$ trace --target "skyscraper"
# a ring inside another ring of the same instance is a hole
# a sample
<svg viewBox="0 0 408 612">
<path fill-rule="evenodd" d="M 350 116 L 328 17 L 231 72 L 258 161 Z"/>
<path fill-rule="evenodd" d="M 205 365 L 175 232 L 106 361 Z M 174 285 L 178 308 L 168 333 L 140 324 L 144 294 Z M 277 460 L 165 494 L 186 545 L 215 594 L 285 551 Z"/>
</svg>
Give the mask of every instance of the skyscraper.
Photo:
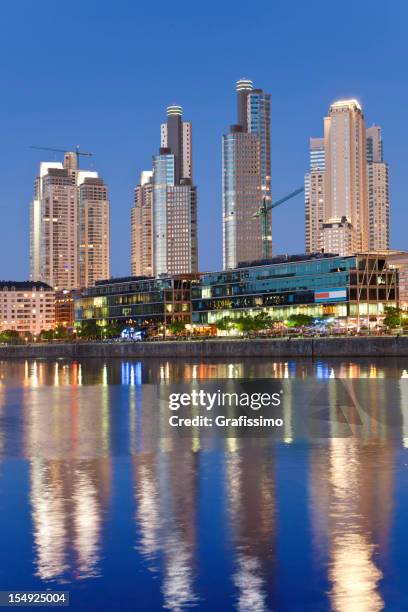
<svg viewBox="0 0 408 612">
<path fill-rule="evenodd" d="M 368 200 L 369 250 L 384 250 L 389 249 L 389 208 L 390 210 L 389 193 L 388 165 L 383 160 L 383 145 L 380 126 L 373 126 L 366 129 L 367 157 Z"/>
<path fill-rule="evenodd" d="M 360 105 L 356 99 L 337 101 L 330 106 L 329 114 L 324 121 L 325 171 L 325 218 L 323 226 L 323 238 L 325 251 L 345 255 L 368 250 L 368 208 L 367 183 L 366 138 L 364 116 Z"/>
<path fill-rule="evenodd" d="M 38 249 L 39 255 L 35 255 L 34 260 L 39 260 L 39 278 L 32 278 L 32 280 L 41 280 L 57 290 L 78 288 L 78 202 L 75 175 L 76 168 L 72 170 L 68 167 L 67 160 L 64 160 L 64 166 L 54 167 L 45 164 L 40 171 L 39 184 L 36 185 L 36 196 L 41 195 L 39 207 L 39 235 L 33 250 Z"/>
<path fill-rule="evenodd" d="M 65 152 L 63 164 L 56 162 L 41 162 L 40 172 L 34 183 L 34 197 L 30 206 L 30 279 L 34 281 L 43 281 L 58 291 L 76 289 L 82 284 L 92 284 L 97 280 L 109 276 L 109 205 L 105 186 L 96 172 L 79 171 L 76 152 Z"/>
<path fill-rule="evenodd" d="M 252 81 L 241 78 L 236 84 L 237 98 L 237 124 L 232 126 L 229 132 L 223 136 L 223 188 L 223 261 L 224 269 L 233 268 L 241 261 L 255 260 L 263 257 L 262 242 L 262 229 L 260 219 L 252 217 L 265 200 L 266 204 L 271 202 L 271 154 L 270 131 L 270 94 L 266 94 L 260 89 L 254 89 Z M 269 232 L 268 239 L 268 257 L 272 252 L 271 219 L 269 216 L 268 223 Z"/>
<path fill-rule="evenodd" d="M 323 249 L 324 195 L 324 177 L 325 163 L 324 138 L 310 138 L 310 167 L 309 171 L 305 176 L 305 238 L 306 252 L 310 253 L 319 252 Z"/>
<path fill-rule="evenodd" d="M 96 281 L 110 278 L 110 255 L 109 208 L 109 203 L 107 187 L 103 180 L 99 177 L 97 172 L 78 171 L 79 230 L 79 283 L 82 288 L 94 285 Z"/>
<path fill-rule="evenodd" d="M 310 138 L 310 170 L 305 176 L 305 243 L 307 252 L 324 251 L 348 255 L 369 250 L 384 250 L 389 248 L 389 201 L 388 166 L 383 160 L 383 147 L 380 128 L 376 126 L 365 128 L 363 111 L 356 99 L 337 101 L 330 106 L 329 116 L 324 119 L 325 133 L 324 138 Z"/>
<path fill-rule="evenodd" d="M 153 246 L 152 223 L 153 197 L 153 171 L 142 171 L 139 184 L 136 186 L 134 194 L 134 205 L 131 210 L 131 274 L 137 276 L 153 276 Z"/>
<path fill-rule="evenodd" d="M 193 273 L 198 271 L 197 238 L 197 197 L 196 188 L 193 184 L 192 169 L 192 133 L 191 124 L 182 121 L 182 110 L 180 106 L 172 105 L 167 108 L 167 123 L 161 125 L 161 147 L 158 155 L 153 157 L 153 270 L 155 277 L 164 274 Z"/>
</svg>

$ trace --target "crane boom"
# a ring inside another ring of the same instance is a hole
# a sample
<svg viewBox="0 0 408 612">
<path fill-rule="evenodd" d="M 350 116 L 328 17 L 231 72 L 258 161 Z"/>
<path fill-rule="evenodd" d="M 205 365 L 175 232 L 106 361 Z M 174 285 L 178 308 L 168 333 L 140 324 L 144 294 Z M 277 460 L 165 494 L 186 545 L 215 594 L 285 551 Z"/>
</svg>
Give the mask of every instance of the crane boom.
<svg viewBox="0 0 408 612">
<path fill-rule="evenodd" d="M 66 153 L 72 151 L 72 147 L 71 149 L 66 149 L 50 147 L 41 146 L 35 145 L 33 145 L 29 148 L 40 150 L 57 152 L 62 153 Z M 78 160 L 79 156 L 85 156 L 89 157 L 94 156 L 92 152 L 81 151 L 79 145 L 76 145 L 75 149 L 74 151 Z"/>
<path fill-rule="evenodd" d="M 261 217 L 262 237 L 262 246 L 263 258 L 267 259 L 268 255 L 268 243 L 270 242 L 269 233 L 268 213 L 273 209 L 296 196 L 304 191 L 304 187 L 301 186 L 282 198 L 272 203 L 267 204 L 267 199 L 268 198 L 264 197 L 262 206 L 251 216 L 256 217 Z"/>
</svg>

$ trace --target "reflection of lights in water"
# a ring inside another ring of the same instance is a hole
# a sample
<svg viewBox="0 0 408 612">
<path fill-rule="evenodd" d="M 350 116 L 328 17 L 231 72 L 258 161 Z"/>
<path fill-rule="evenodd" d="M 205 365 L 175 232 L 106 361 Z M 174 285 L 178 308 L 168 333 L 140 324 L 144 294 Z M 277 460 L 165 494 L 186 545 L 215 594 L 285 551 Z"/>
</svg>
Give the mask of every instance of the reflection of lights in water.
<svg viewBox="0 0 408 612">
<path fill-rule="evenodd" d="M 335 373 L 333 368 L 331 368 L 329 376 L 330 380 L 331 379 L 335 378 Z"/>
<path fill-rule="evenodd" d="M 165 566 L 165 575 L 162 586 L 164 599 L 164 607 L 177 612 L 196 603 L 198 599 L 194 593 L 192 585 L 193 581 L 193 574 L 191 566 L 191 554 L 187 545 L 177 531 L 169 530 L 169 535 L 165 539 L 164 544 Z"/>
<path fill-rule="evenodd" d="M 226 457 L 226 472 L 228 503 L 228 509 L 231 520 L 231 524 L 237 539 L 235 543 L 236 557 L 236 568 L 232 577 L 234 583 L 238 591 L 236 609 L 240 612 L 261 612 L 267 610 L 266 597 L 266 583 L 262 573 L 261 560 L 249 552 L 245 552 L 245 541 L 239 539 L 242 525 L 245 521 L 245 509 L 243 505 L 246 491 L 243 482 L 243 472 L 245 468 L 245 461 L 239 452 L 227 452 Z M 262 496 L 265 502 L 265 490 Z"/>
<path fill-rule="evenodd" d="M 136 521 L 139 526 L 141 536 L 139 546 L 141 554 L 151 561 L 158 552 L 160 547 L 160 528 L 161 524 L 160 513 L 158 482 L 153 470 L 142 464 L 138 472 L 137 501 Z"/>
<path fill-rule="evenodd" d="M 52 481 L 53 477 L 51 467 L 46 467 L 46 463 L 40 459 L 34 458 L 31 463 L 31 501 L 34 532 L 34 538 L 37 555 L 36 562 L 38 576 L 43 580 L 55 579 L 63 574 L 67 568 L 65 551 L 67 539 L 67 533 L 63 518 L 65 514 L 62 484 L 59 478 Z"/>
<path fill-rule="evenodd" d="M 369 378 L 377 378 L 378 374 L 376 366 L 375 366 L 371 364 L 369 374 Z"/>
<path fill-rule="evenodd" d="M 197 379 L 198 367 L 196 364 L 194 364 L 192 370 L 192 379 Z"/>
<path fill-rule="evenodd" d="M 318 362 L 316 365 L 316 374 L 315 374 L 317 379 L 326 379 L 330 378 L 330 370 L 327 364 Z"/>
<path fill-rule="evenodd" d="M 402 378 L 408 378 L 408 372 L 405 368 L 402 372 L 401 377 Z"/>
<path fill-rule="evenodd" d="M 100 510 L 97 498 L 97 492 L 94 485 L 89 476 L 85 471 L 78 470 L 76 474 L 78 478 L 75 485 L 75 492 L 73 498 L 75 508 L 74 509 L 73 517 L 75 532 L 74 540 L 73 544 L 78 556 L 78 566 L 77 568 L 81 578 L 85 578 L 97 575 L 96 566 L 99 559 L 99 540 L 101 525 Z"/>
<path fill-rule="evenodd" d="M 59 386 L 59 366 L 58 362 L 56 362 L 54 368 L 54 386 Z"/>
<path fill-rule="evenodd" d="M 190 469 L 186 472 L 185 455 L 182 459 L 183 463 L 181 469 L 187 480 L 179 479 L 174 472 L 175 481 L 169 471 L 177 459 L 175 454 L 162 453 L 158 454 L 142 453 L 135 456 L 135 471 L 136 519 L 139 535 L 137 548 L 147 561 L 151 571 L 157 572 L 163 569 L 162 590 L 164 600 L 163 607 L 175 611 L 180 611 L 192 606 L 198 601 L 194 591 L 194 581 L 193 560 L 194 542 L 191 531 L 194 524 L 191 487 L 193 474 Z"/>
<path fill-rule="evenodd" d="M 290 378 L 289 368 L 288 367 L 288 363 L 286 362 L 285 361 L 284 366 L 283 378 Z"/>
<path fill-rule="evenodd" d="M 103 386 L 107 386 L 108 382 L 107 369 L 107 365 L 105 364 L 103 365 L 102 374 L 102 384 Z"/>
<path fill-rule="evenodd" d="M 333 561 L 329 574 L 333 584 L 331 592 L 331 598 L 333 609 L 337 612 L 378 612 L 384 608 L 384 602 L 377 590 L 377 584 L 382 577 L 382 573 L 375 565 L 373 561 L 374 546 L 368 543 L 366 538 L 360 533 L 348 533 L 343 531 L 333 540 Z"/>
<path fill-rule="evenodd" d="M 233 577 L 233 581 L 239 592 L 237 607 L 238 612 L 261 612 L 267 610 L 266 599 L 266 594 L 264 590 L 264 581 L 260 574 L 261 567 L 259 561 L 255 558 L 239 553 L 237 562 L 238 568 Z"/>
<path fill-rule="evenodd" d="M 82 381 L 82 366 L 80 363 L 78 366 L 78 386 L 82 386 L 83 382 Z"/>
<path fill-rule="evenodd" d="M 361 488 L 360 460 L 358 454 L 358 442 L 334 437 L 330 442 L 330 464 L 329 477 L 333 490 L 333 497 L 330 504 L 329 513 L 332 522 L 330 552 L 331 560 L 329 574 L 332 585 L 330 596 L 333 611 L 340 612 L 378 612 L 383 609 L 383 602 L 377 590 L 377 585 L 383 574 L 376 566 L 373 559 L 375 548 L 368 540 L 370 533 L 365 529 L 359 509 L 359 504 L 362 493 Z"/>
<path fill-rule="evenodd" d="M 400 399 L 400 408 L 402 419 L 402 440 L 404 448 L 408 448 L 408 416 L 406 406 L 408 406 L 408 382 L 401 380 L 399 381 Z M 407 376 L 402 375 L 400 379 L 408 378 L 408 374 Z M 408 371 L 404 370 L 403 374 L 407 372 Z"/>
</svg>

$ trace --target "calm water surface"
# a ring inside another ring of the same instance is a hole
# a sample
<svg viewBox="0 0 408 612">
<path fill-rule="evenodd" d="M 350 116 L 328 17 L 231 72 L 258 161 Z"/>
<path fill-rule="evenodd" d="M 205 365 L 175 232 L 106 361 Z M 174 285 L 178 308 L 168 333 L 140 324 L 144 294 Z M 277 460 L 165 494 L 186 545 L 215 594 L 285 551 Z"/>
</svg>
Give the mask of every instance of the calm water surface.
<svg viewBox="0 0 408 612">
<path fill-rule="evenodd" d="M 307 611 L 372 612 L 383 610 L 408 610 L 408 583 L 405 574 L 408 563 L 408 433 L 389 437 L 384 428 L 362 438 L 334 438 L 300 443 L 293 434 L 283 440 L 185 437 L 160 435 L 167 415 L 162 413 L 149 390 L 156 384 L 204 379 L 341 377 L 346 378 L 392 378 L 398 386 L 408 375 L 408 360 L 379 359 L 375 362 L 335 360 L 315 362 L 252 360 L 205 362 L 155 361 L 6 361 L 0 363 L 0 590 L 70 590 L 72 610 L 183 610 L 191 608 L 201 611 Z M 401 391 L 401 413 L 408 409 L 406 392 Z"/>
</svg>

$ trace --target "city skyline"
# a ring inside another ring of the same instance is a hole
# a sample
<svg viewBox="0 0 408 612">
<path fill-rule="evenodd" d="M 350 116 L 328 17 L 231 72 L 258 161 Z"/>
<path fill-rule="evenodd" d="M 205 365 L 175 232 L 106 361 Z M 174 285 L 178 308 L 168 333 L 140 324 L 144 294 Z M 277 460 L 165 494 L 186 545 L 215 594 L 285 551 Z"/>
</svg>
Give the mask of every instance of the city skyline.
<svg viewBox="0 0 408 612">
<path fill-rule="evenodd" d="M 9 84 L 2 101 L 3 113 L 2 126 L 3 144 L 7 151 L 1 168 L 0 199 L 4 221 L 11 226 L 2 242 L 3 266 L 1 277 L 27 279 L 28 234 L 27 203 L 30 197 L 32 177 L 41 158 L 27 147 L 33 143 L 69 147 L 78 142 L 96 153 L 94 161 L 110 188 L 112 207 L 112 275 L 128 273 L 130 244 L 129 207 L 140 170 L 149 166 L 151 152 L 157 148 L 157 118 L 169 102 L 181 102 L 195 127 L 195 181 L 199 188 L 200 269 L 221 269 L 221 155 L 219 139 L 234 114 L 234 101 L 230 90 L 237 79 L 245 74 L 272 94 L 272 139 L 273 197 L 278 198 L 300 184 L 307 169 L 308 140 L 311 135 L 321 133 L 321 119 L 334 99 L 356 96 L 365 110 L 367 127 L 374 121 L 382 127 L 390 173 L 392 214 L 391 247 L 406 247 L 403 227 L 406 222 L 404 167 L 406 128 L 397 109 L 403 107 L 408 91 L 399 76 L 398 62 L 406 52 L 406 41 L 402 38 L 403 6 L 399 18 L 389 9 L 375 3 L 357 7 L 348 23 L 336 24 L 329 37 L 319 31 L 311 40 L 306 30 L 311 17 L 300 3 L 294 12 L 282 7 L 263 7 L 265 20 L 255 20 L 239 7 L 231 17 L 226 7 L 221 7 L 215 24 L 208 13 L 190 15 L 188 32 L 183 15 L 175 26 L 177 32 L 184 31 L 183 45 L 191 45 L 183 73 L 178 74 L 178 64 L 163 70 L 164 59 L 154 47 L 142 55 L 137 80 L 129 69 L 136 52 L 148 43 L 146 37 L 134 36 L 134 9 L 128 5 L 121 16 L 108 14 L 103 5 L 96 18 L 112 35 L 118 46 L 109 46 L 109 57 L 89 29 L 75 21 L 78 43 L 91 40 L 96 46 L 89 45 L 67 46 L 60 45 L 61 32 L 27 50 L 23 45 L 20 50 L 7 34 L 2 44 L 7 44 L 9 59 L 4 74 Z M 303 202 L 301 197 L 274 212 L 274 253 L 303 251 Z M 42 27 L 43 10 L 32 10 L 23 21 L 18 39 L 30 40 L 35 28 Z M 257 48 L 241 48 L 239 33 L 255 29 L 258 39 Z M 34 79 L 27 74 L 45 53 L 50 72 Z M 166 10 L 154 17 L 157 36 L 165 30 L 170 13 Z M 378 47 L 370 35 L 371 31 L 381 31 L 383 50 L 379 58 L 372 62 Z M 282 44 L 289 27 L 297 41 L 292 50 Z M 6 254 L 17 241 L 21 247 L 18 256 L 6 264 Z M 211 22 L 213 28 L 212 47 L 201 44 Z M 219 55 L 221 31 L 223 48 L 229 44 L 230 52 L 224 62 Z M 73 60 L 64 71 L 54 71 L 69 55 Z M 20 18 L 18 9 L 7 8 L 8 16 L 12 21 Z M 62 26 L 62 36 L 73 24 L 73 15 Z M 338 57 L 332 52 L 347 40 Z M 106 77 L 110 74 L 113 87 L 106 88 Z M 84 8 L 84 20 L 94 12 Z M 119 66 L 124 50 L 129 58 Z M 76 83 L 81 84 L 81 96 L 77 95 Z M 308 53 L 298 53 L 302 44 Z M 228 13 L 229 31 L 224 28 Z M 211 103 L 211 92 L 217 95 Z M 30 93 L 35 86 L 36 96 Z"/>
</svg>

